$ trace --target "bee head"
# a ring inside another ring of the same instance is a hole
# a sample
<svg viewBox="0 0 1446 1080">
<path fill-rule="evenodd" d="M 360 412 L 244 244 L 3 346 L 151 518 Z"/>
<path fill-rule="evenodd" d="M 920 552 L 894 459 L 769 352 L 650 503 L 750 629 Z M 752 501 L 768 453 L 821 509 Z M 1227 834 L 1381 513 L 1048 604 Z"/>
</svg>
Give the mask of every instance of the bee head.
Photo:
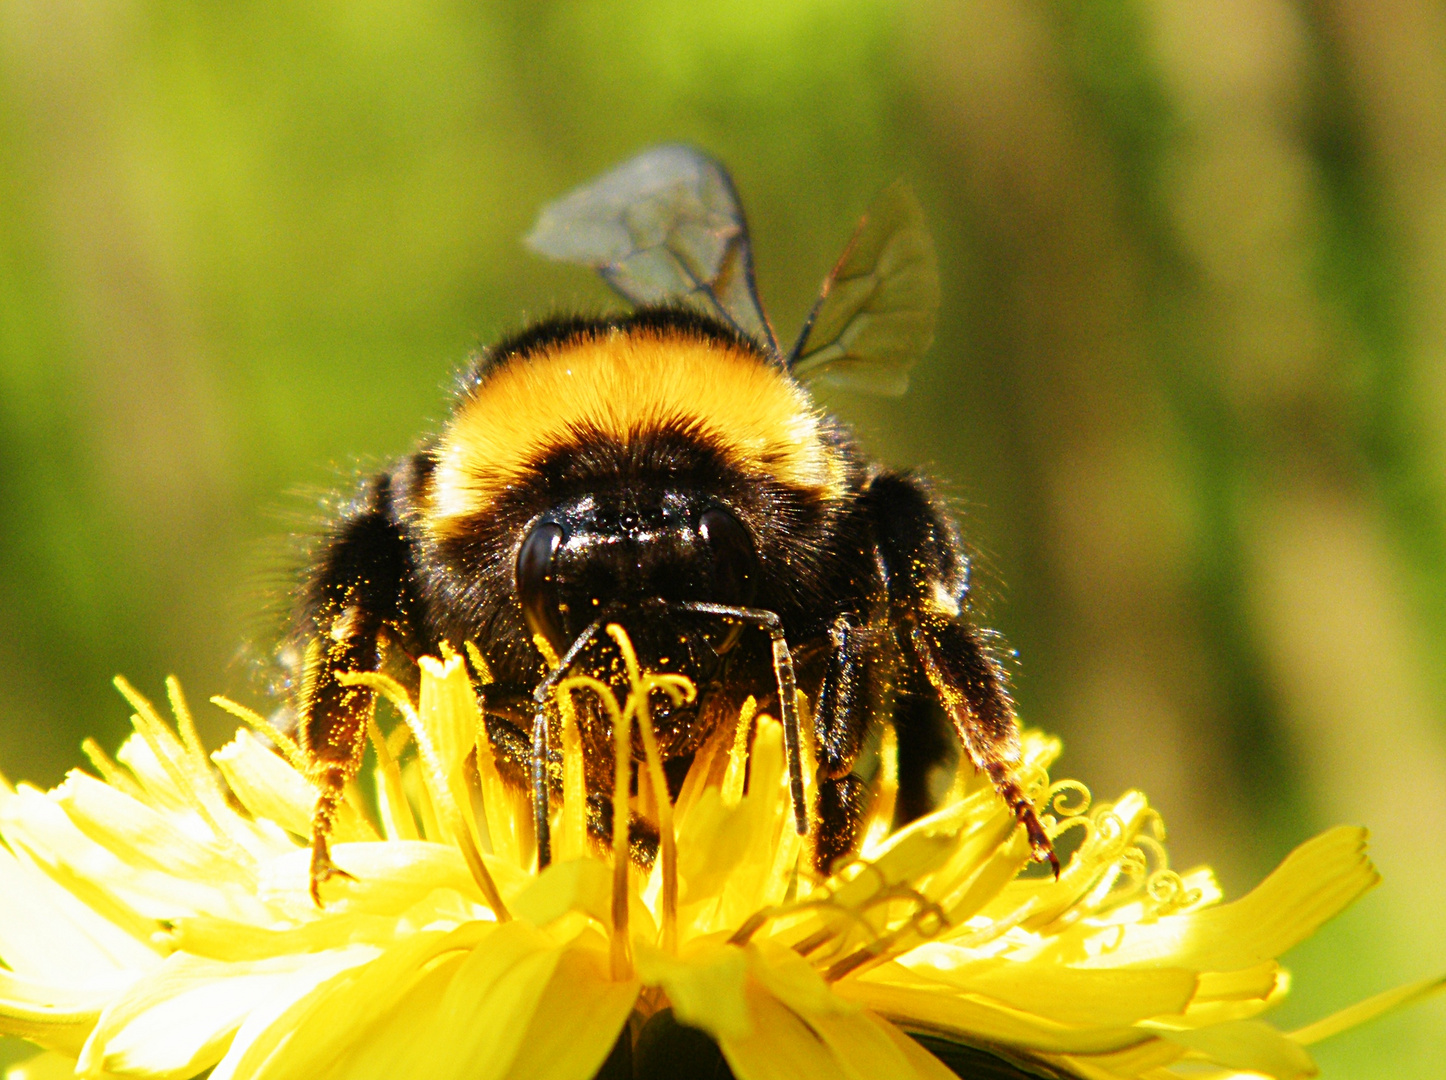
<svg viewBox="0 0 1446 1080">
<path fill-rule="evenodd" d="M 747 607 L 755 597 L 758 578 L 757 553 L 750 533 L 727 507 L 698 490 L 640 489 L 578 495 L 551 508 L 532 523 L 519 548 L 515 572 L 516 590 L 530 633 L 542 635 L 559 655 L 601 614 L 641 609 L 651 603 L 696 601 Z M 724 653 L 737 641 L 736 625 L 709 639 L 717 652 Z"/>
</svg>

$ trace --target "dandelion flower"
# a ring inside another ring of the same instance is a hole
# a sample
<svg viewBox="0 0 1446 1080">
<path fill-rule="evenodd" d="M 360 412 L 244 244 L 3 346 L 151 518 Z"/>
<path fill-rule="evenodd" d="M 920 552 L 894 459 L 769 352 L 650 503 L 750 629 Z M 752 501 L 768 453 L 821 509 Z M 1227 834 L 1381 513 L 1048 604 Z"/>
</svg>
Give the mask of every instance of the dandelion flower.
<svg viewBox="0 0 1446 1080">
<path fill-rule="evenodd" d="M 325 883 L 320 909 L 308 895 L 309 825 L 313 794 L 301 753 L 281 732 L 264 741 L 246 728 L 208 757 L 177 686 L 168 683 L 175 727 L 124 682 L 136 729 L 113 760 L 87 743 L 95 774 L 75 770 L 53 791 L 0 784 L 0 1033 L 22 1036 L 45 1051 L 10 1071 L 11 1080 L 125 1076 L 235 1080 L 401 1077 L 566 1080 L 655 1074 L 680 1045 L 715 1046 L 737 1078 L 944 1078 L 957 1075 L 1148 1078 L 1312 1075 L 1306 1044 L 1434 989 L 1436 981 L 1403 988 L 1289 1035 L 1257 1019 L 1288 987 L 1276 958 L 1376 883 L 1361 829 L 1337 828 L 1302 845 L 1252 893 L 1226 904 L 1209 870 L 1169 870 L 1159 817 L 1139 792 L 1096 806 L 1081 785 L 1048 779 L 1059 742 L 1027 732 L 1025 775 L 1055 839 L 1074 849 L 1057 880 L 1031 867 L 1028 841 L 990 786 L 965 772 L 943 809 L 891 833 L 894 788 L 887 737 L 861 854 L 820 881 L 792 824 L 781 725 L 749 709 L 701 750 L 674 804 L 662 783 L 646 713 L 649 693 L 688 693 L 681 680 L 634 673 L 632 695 L 618 703 L 603 685 L 572 679 L 562 700 L 563 791 L 552 812 L 553 864 L 538 873 L 529 801 L 499 779 L 463 657 L 423 658 L 417 702 L 382 676 L 361 676 L 392 699 L 405 722 L 387 736 L 373 726 L 374 797 L 352 788 L 337 820 L 333 858 L 351 877 Z M 632 802 L 661 825 L 661 855 L 648 873 L 587 837 L 579 746 L 566 695 L 598 693 L 623 734 L 637 718 L 653 759 Z"/>
</svg>

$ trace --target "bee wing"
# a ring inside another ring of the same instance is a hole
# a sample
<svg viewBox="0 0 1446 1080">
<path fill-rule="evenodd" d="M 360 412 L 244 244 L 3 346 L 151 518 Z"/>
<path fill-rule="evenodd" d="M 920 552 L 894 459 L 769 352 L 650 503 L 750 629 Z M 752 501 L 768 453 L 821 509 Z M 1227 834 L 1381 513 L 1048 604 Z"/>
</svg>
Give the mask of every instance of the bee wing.
<svg viewBox="0 0 1446 1080">
<path fill-rule="evenodd" d="M 731 178 L 719 163 L 696 149 L 675 144 L 649 150 L 544 207 L 525 243 L 543 256 L 594 267 L 614 289 L 636 305 L 681 303 L 722 320 L 777 353 L 777 344 L 756 294 L 747 225 Z"/>
<path fill-rule="evenodd" d="M 907 389 L 909 369 L 932 343 L 940 297 L 935 251 L 917 199 L 906 185 L 897 181 L 881 193 L 864 216 L 839 261 L 824 282 L 821 293 L 787 362 L 798 377 L 889 395 L 901 394 Z"/>
</svg>

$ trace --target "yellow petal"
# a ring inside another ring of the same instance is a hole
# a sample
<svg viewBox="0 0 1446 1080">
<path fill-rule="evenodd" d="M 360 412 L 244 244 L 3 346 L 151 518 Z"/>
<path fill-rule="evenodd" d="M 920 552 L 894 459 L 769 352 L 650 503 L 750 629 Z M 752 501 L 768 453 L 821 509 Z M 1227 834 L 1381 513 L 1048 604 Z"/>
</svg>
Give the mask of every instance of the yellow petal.
<svg viewBox="0 0 1446 1080">
<path fill-rule="evenodd" d="M 1366 1022 L 1387 1012 L 1425 998 L 1446 988 L 1446 977 L 1433 977 L 1387 991 L 1342 1010 L 1328 1017 L 1290 1033 L 1289 1038 L 1302 1045 L 1309 1045 Z"/>
<path fill-rule="evenodd" d="M 79 989 L 49 985 L 0 969 L 0 1034 L 23 1038 L 39 1046 L 63 1051 L 73 1056 L 79 1053 L 105 1006 L 122 987 Z"/>
<path fill-rule="evenodd" d="M 979 815 L 973 811 L 986 803 L 981 795 L 968 800 L 946 807 L 914 822 L 888 839 L 869 864 L 869 868 L 845 881 L 831 880 L 835 901 L 844 907 L 857 908 L 871 900 L 882 887 L 916 881 L 942 866 L 956 850 L 962 833 L 977 826 Z"/>
<path fill-rule="evenodd" d="M 418 717 L 436 756 L 436 766 L 446 785 L 445 793 L 433 793 L 437 806 L 449 801 L 464 815 L 459 825 L 474 829 L 474 843 L 484 839 L 474 822 L 468 822 L 465 817 L 472 807 L 472 791 L 468 776 L 467 758 L 476 751 L 479 726 L 482 722 L 475 693 L 463 657 L 451 652 L 444 661 L 423 657 L 419 662 L 422 677 L 418 705 Z M 488 814 L 486 840 L 490 843 L 493 817 Z"/>
<path fill-rule="evenodd" d="M 861 1004 L 904 1028 L 951 1033 L 965 1041 L 985 1041 L 1055 1053 L 1101 1053 L 1123 1049 L 1138 1044 L 1151 1036 L 1136 1027 L 1081 1024 L 1065 1024 L 976 997 L 940 994 L 935 990 L 849 978 L 835 984 L 834 989 L 839 996 Z"/>
<path fill-rule="evenodd" d="M 811 1028 L 819 1035 L 835 1057 L 846 1065 L 847 1074 L 866 1080 L 902 1080 L 909 1077 L 951 1077 L 952 1073 L 917 1044 L 912 1047 L 917 1053 L 910 1052 L 902 1043 L 911 1041 L 901 1035 L 899 1039 L 892 1038 L 893 1026 L 865 1011 L 850 1014 L 829 1013 L 817 1014 L 802 1014 Z"/>
<path fill-rule="evenodd" d="M 241 1022 L 261 1003 L 282 998 L 295 999 L 323 979 L 372 959 L 380 950 L 365 946 L 323 953 L 294 955 L 247 963 L 226 963 L 179 953 L 169 957 L 160 969 L 137 981 L 105 1010 L 80 1057 L 79 1067 L 87 1076 L 101 1070 L 183 1080 L 219 1062 Z"/>
<path fill-rule="evenodd" d="M 996 845 L 980 867 L 947 894 L 935 893 L 951 925 L 961 927 L 999 894 L 1032 858 L 1031 848 L 1023 829 L 1015 828 L 1012 814 L 1005 813 L 996 818 L 998 832 L 993 838 L 982 830 L 978 840 L 986 843 L 995 838 Z"/>
<path fill-rule="evenodd" d="M 311 818 L 316 798 L 315 787 L 282 757 L 264 746 L 245 729 L 239 729 L 233 741 L 211 755 L 235 796 L 254 817 L 271 821 L 296 836 L 310 841 Z M 333 836 L 337 842 L 372 840 L 378 839 L 370 824 L 360 817 L 351 804 L 344 802 L 339 806 Z"/>
<path fill-rule="evenodd" d="M 467 756 L 474 751 L 477 714 L 476 697 L 462 657 L 454 653 L 443 661 L 428 656 L 418 660 L 422 676 L 418 707 L 418 714 L 436 751 L 442 771 L 449 777 L 460 772 Z"/>
<path fill-rule="evenodd" d="M 446 1042 L 438 1043 L 429 1027 L 429 1020 L 436 1015 L 449 988 L 466 959 L 465 954 L 452 954 L 441 958 L 409 985 L 404 1001 L 352 1039 L 333 1060 L 318 1064 L 314 1080 L 406 1080 L 413 1078 L 448 1076 L 453 1062 Z M 437 1069 L 438 1058 L 447 1057 L 448 1069 Z M 295 1072 L 286 1072 L 288 1076 L 301 1076 Z"/>
<path fill-rule="evenodd" d="M 203 911 L 264 919 L 264 910 L 252 899 L 255 883 L 253 865 L 236 857 L 236 851 L 216 842 L 210 828 L 195 815 L 179 811 L 164 814 L 84 774 L 74 772 L 50 795 L 80 831 L 135 872 L 128 883 L 163 907 L 174 905 L 162 918 Z"/>
<path fill-rule="evenodd" d="M 1265 1075 L 1280 1080 L 1299 1080 L 1316 1075 L 1317 1069 L 1310 1056 L 1301 1046 L 1269 1025 L 1256 1021 L 1237 1021 L 1191 1031 L 1161 1032 L 1161 1037 L 1190 1049 L 1219 1065 Z"/>
<path fill-rule="evenodd" d="M 1188 1053 L 1183 1046 L 1160 1039 L 1153 1039 L 1122 1051 L 1085 1057 L 1064 1055 L 1060 1056 L 1043 1055 L 1045 1062 L 1056 1062 L 1069 1074 L 1076 1074 L 1086 1080 L 1116 1080 L 1149 1075 L 1153 1079 L 1161 1075 L 1150 1071 L 1164 1068 L 1178 1061 Z M 1174 1073 L 1164 1073 L 1165 1077 L 1174 1077 Z"/>
<path fill-rule="evenodd" d="M 264 1009 L 242 1025 L 231 1048 L 212 1074 L 212 1080 L 230 1080 L 237 1075 L 253 1080 L 286 1077 L 314 1079 L 378 1029 L 378 1024 L 407 1002 L 412 991 L 434 966 L 450 955 L 458 956 L 457 965 L 481 942 L 497 929 L 495 924 L 469 923 L 450 932 L 422 931 L 408 937 L 369 963 L 323 980 L 301 998 Z"/>
<path fill-rule="evenodd" d="M 844 1062 L 839 1061 L 824 1041 L 798 1016 L 761 987 L 750 981 L 747 993 L 749 1012 L 749 1034 L 742 1037 L 723 1036 L 717 1041 L 737 1080 L 834 1080 L 851 1076 Z"/>
<path fill-rule="evenodd" d="M 120 993 L 139 976 L 135 973 L 99 973 L 85 985 L 61 985 L 41 979 L 29 978 L 0 967 L 0 1014 L 7 1008 L 46 1010 L 57 1015 L 66 1013 L 79 1014 L 92 1011 L 98 1015 L 104 1005 Z"/>
<path fill-rule="evenodd" d="M 329 910 L 399 916 L 438 889 L 451 889 L 484 907 L 485 901 L 458 847 L 423 841 L 390 841 L 375 843 L 341 844 L 332 849 L 334 861 L 355 879 L 328 882 L 325 893 Z M 273 862 L 264 872 L 259 894 L 295 918 L 310 918 L 316 912 L 308 894 L 310 852 L 301 850 Z M 505 898 L 516 894 L 530 879 L 530 875 L 500 860 L 484 857 Z"/>
<path fill-rule="evenodd" d="M 1146 1018 L 1183 1011 L 1196 992 L 1198 979 L 1194 972 L 1169 968 L 1141 970 L 1082 970 L 1051 963 L 1031 963 L 999 958 L 974 960 L 945 944 L 921 945 L 900 962 L 918 976 L 935 981 L 939 989 L 985 996 L 1010 1007 L 1067 1024 L 1087 1024 L 1103 1027 L 1128 1025 Z M 880 971 L 877 979 L 886 980 L 889 973 Z"/>
<path fill-rule="evenodd" d="M 679 821 L 679 871 L 682 903 L 688 903 L 715 896 L 747 852 L 753 836 L 759 805 L 746 800 L 735 806 L 727 805 L 719 788 L 708 788 L 690 805 L 687 819 Z"/>
<path fill-rule="evenodd" d="M 552 978 L 535 1007 L 532 1021 L 521 1043 L 523 1049 L 506 1075 L 506 1080 L 590 1080 L 605 1061 L 631 1013 L 639 991 L 638 982 L 613 982 L 609 976 L 609 960 L 605 951 L 573 947 L 562 954 Z"/>
<path fill-rule="evenodd" d="M 1222 971 L 1252 967 L 1279 955 L 1306 937 L 1379 881 L 1379 876 L 1365 855 L 1366 830 L 1339 826 L 1301 845 L 1264 881 L 1246 896 L 1232 903 L 1108 930 L 1111 947 L 1082 963 L 1082 967 L 1173 966 Z"/>
<path fill-rule="evenodd" d="M 571 860 L 551 864 L 510 901 L 509 907 L 513 914 L 540 926 L 554 921 L 570 911 L 580 911 L 589 915 L 605 927 L 611 924 L 611 870 L 598 860 L 588 858 Z"/>
<path fill-rule="evenodd" d="M 814 968 L 791 949 L 772 941 L 759 941 L 747 947 L 750 973 L 757 982 L 787 1006 L 800 1014 L 812 1017 L 824 1014 L 846 1015 L 858 1012 L 856 1005 L 839 997 Z"/>
<path fill-rule="evenodd" d="M 47 896 L 46 905 L 68 915 L 69 921 L 92 925 L 85 933 L 103 943 L 121 965 L 148 968 L 158 962 L 159 956 L 147 958 L 149 938 L 156 928 L 155 917 L 148 917 L 127 899 L 127 887 L 138 873 L 82 833 L 57 805 L 36 790 L 24 786 L 0 801 L 0 833 L 13 851 L 22 854 L 22 865 L 35 873 L 35 886 Z M 7 921 L 0 918 L 0 939 Z M 170 903 L 164 909 L 175 911 Z"/>
<path fill-rule="evenodd" d="M 147 740 L 138 732 L 126 738 L 116 755 L 117 760 L 128 768 L 138 780 L 149 804 L 159 809 L 187 811 L 191 809 L 191 802 L 186 793 L 176 784 L 174 776 L 168 771 Z M 156 737 L 168 759 L 173 762 L 185 756 L 184 747 L 162 722 L 148 725 L 150 732 Z"/>
<path fill-rule="evenodd" d="M 635 946 L 634 959 L 636 970 L 645 984 L 663 987 L 679 1021 L 713 1034 L 715 1038 L 745 1038 L 751 1031 L 745 993 L 749 961 L 743 949 L 733 945 L 709 943 L 684 958 L 676 957 L 639 941 Z"/>
<path fill-rule="evenodd" d="M 125 972 L 138 973 L 159 963 L 159 958 L 149 946 L 104 919 L 52 881 L 36 867 L 23 862 L 0 845 L 0 958 L 13 971 L 45 981 L 83 986 L 98 981 L 112 985 L 115 975 Z"/>
<path fill-rule="evenodd" d="M 1272 959 L 1253 967 L 1230 972 L 1207 972 L 1201 974 L 1194 1003 L 1259 999 L 1268 997 L 1275 989 L 1281 973 L 1280 965 Z"/>
<path fill-rule="evenodd" d="M 397 918 L 348 912 L 331 914 L 294 927 L 274 929 L 234 921 L 201 916 L 177 920 L 171 930 L 169 944 L 177 951 L 215 960 L 242 962 L 339 948 L 351 944 L 389 944 L 397 933 Z"/>
<path fill-rule="evenodd" d="M 924 1080 L 957 1080 L 956 1074 L 916 1041 L 887 1020 L 871 1016 L 887 1036 L 898 1048 L 916 1074 Z"/>
<path fill-rule="evenodd" d="M 75 1059 L 74 1055 L 51 1051 L 47 1051 L 11 1066 L 4 1074 L 4 1080 L 74 1080 Z M 95 1080 L 110 1080 L 107 1075 L 103 1074 Z"/>
<path fill-rule="evenodd" d="M 471 1080 L 490 1080 L 504 1076 L 522 1048 L 522 1040 L 536 1014 L 539 1001 L 557 969 L 562 952 L 546 935 L 521 920 L 499 926 L 459 967 L 433 1017 L 426 1060 L 401 1075 L 426 1080 L 446 1080 L 453 1077 Z M 353 1073 L 336 1074 L 351 1080 Z"/>
<path fill-rule="evenodd" d="M 771 894 L 776 886 L 776 866 L 780 852 L 780 840 L 788 837 L 780 830 L 793 828 L 783 820 L 788 802 L 782 724 L 765 717 L 758 720 L 750 760 L 750 785 L 739 805 L 740 811 L 731 826 L 743 833 L 733 841 L 743 846 L 743 854 L 723 885 L 715 919 L 717 926 L 738 926 L 758 909 L 776 901 Z M 680 834 L 679 849 L 683 850 L 684 840 Z"/>
</svg>

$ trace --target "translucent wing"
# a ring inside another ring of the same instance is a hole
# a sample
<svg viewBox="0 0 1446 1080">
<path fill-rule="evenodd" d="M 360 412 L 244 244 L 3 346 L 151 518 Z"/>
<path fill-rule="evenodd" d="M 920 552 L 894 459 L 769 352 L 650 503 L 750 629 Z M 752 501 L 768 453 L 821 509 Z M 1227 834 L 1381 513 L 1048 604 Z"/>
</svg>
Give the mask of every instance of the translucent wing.
<svg viewBox="0 0 1446 1080">
<path fill-rule="evenodd" d="M 922 209 L 908 187 L 899 181 L 887 188 L 869 208 L 837 265 L 826 279 L 819 298 L 788 360 L 790 369 L 799 377 L 892 396 L 907 390 L 909 369 L 932 343 L 940 295 L 934 246 L 924 224 Z"/>
<path fill-rule="evenodd" d="M 756 294 L 747 225 L 732 181 L 720 163 L 693 148 L 671 145 L 650 150 L 544 207 L 526 242 L 535 251 L 550 258 L 594 267 L 616 290 L 634 304 L 682 303 L 725 321 L 777 354 L 777 345 Z"/>
</svg>

